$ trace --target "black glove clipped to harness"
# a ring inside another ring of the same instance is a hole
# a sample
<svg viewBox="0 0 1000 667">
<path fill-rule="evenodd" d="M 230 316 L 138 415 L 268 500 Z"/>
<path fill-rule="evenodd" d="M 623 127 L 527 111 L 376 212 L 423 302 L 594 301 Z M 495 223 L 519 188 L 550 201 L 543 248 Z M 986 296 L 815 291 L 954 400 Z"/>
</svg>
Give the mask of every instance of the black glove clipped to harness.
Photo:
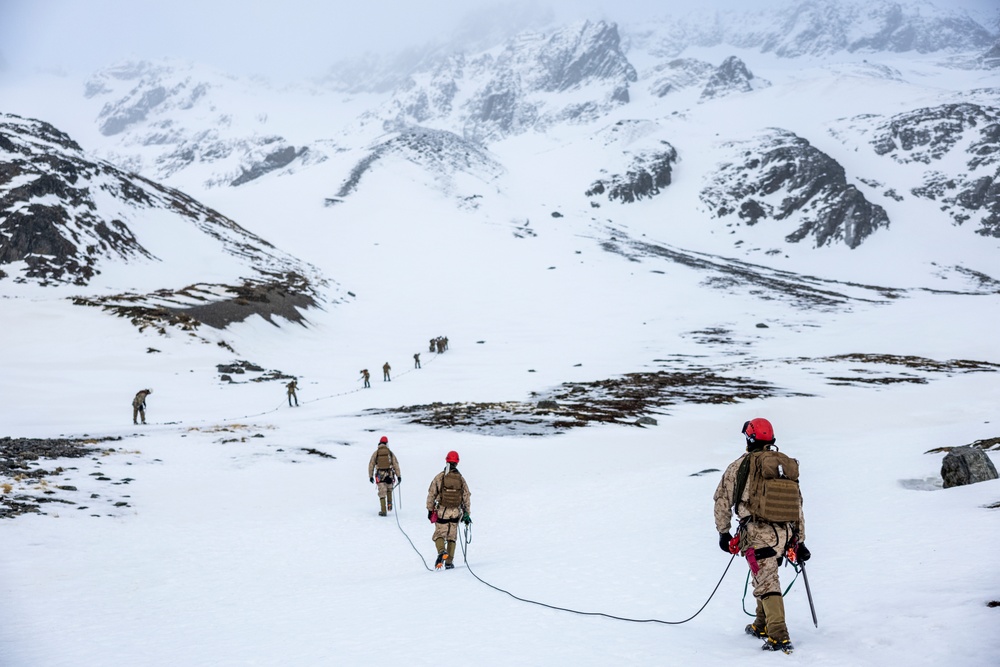
<svg viewBox="0 0 1000 667">
<path fill-rule="evenodd" d="M 728 532 L 724 533 L 719 533 L 719 545 L 722 550 L 727 553 L 730 553 L 730 543 L 732 539 L 732 535 Z"/>
<path fill-rule="evenodd" d="M 796 550 L 796 556 L 799 562 L 804 562 L 809 560 L 811 556 L 811 553 L 804 543 L 800 543 Z"/>
<path fill-rule="evenodd" d="M 428 520 L 430 520 L 432 519 L 433 511 L 429 510 L 428 510 L 427 514 Z"/>
<path fill-rule="evenodd" d="M 369 478 L 370 483 L 374 483 L 374 478 L 372 477 Z"/>
<path fill-rule="evenodd" d="M 401 476 L 397 476 L 397 483 L 401 483 Z"/>
</svg>

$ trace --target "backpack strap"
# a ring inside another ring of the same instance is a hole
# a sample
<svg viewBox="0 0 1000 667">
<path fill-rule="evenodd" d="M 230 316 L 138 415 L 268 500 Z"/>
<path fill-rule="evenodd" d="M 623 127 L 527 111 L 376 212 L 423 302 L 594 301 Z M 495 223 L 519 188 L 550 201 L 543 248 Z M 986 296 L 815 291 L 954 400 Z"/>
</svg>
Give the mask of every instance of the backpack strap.
<svg viewBox="0 0 1000 667">
<path fill-rule="evenodd" d="M 733 499 L 731 507 L 735 513 L 744 492 L 749 475 L 752 453 L 748 453 L 744 460 L 742 461 L 737 473 Z"/>
</svg>

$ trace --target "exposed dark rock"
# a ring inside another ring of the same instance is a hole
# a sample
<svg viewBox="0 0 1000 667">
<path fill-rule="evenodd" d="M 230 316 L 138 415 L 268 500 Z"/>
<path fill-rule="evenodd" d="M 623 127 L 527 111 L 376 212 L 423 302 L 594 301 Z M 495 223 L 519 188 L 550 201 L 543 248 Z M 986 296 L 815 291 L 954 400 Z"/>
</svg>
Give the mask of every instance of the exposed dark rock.
<svg viewBox="0 0 1000 667">
<path fill-rule="evenodd" d="M 722 165 L 710 184 L 701 193 L 701 199 L 720 219 L 734 216 L 745 224 L 752 225 L 771 220 L 795 219 L 799 226 L 784 239 L 793 243 L 812 237 L 816 247 L 842 242 L 853 249 L 878 229 L 889 225 L 888 215 L 881 207 L 868 201 L 854 185 L 847 182 L 845 171 L 837 161 L 814 147 L 804 139 L 784 130 L 774 129 L 752 141 L 730 144 L 734 160 Z"/>
<path fill-rule="evenodd" d="M 970 484 L 999 478 L 997 470 L 987 454 L 983 450 L 969 446 L 955 448 L 946 455 L 942 463 L 941 472 L 945 488 Z"/>
<path fill-rule="evenodd" d="M 13 485 L 27 481 L 44 489 L 47 485 L 47 478 L 65 473 L 62 466 L 49 470 L 39 465 L 41 460 L 78 459 L 96 454 L 103 449 L 97 446 L 102 442 L 117 441 L 122 438 L 78 439 L 43 439 L 2 437 L 0 441 L 0 478 L 11 479 L 0 491 L 0 518 L 9 518 L 29 512 L 39 512 L 39 504 L 49 502 L 76 504 L 65 499 L 31 495 L 24 491 L 14 492 Z M 76 491 L 72 485 L 61 484 L 51 487 L 65 491 Z"/>
<path fill-rule="evenodd" d="M 243 169 L 243 173 L 231 182 L 231 186 L 238 186 L 253 180 L 265 174 L 288 165 L 297 158 L 305 154 L 309 150 L 305 147 L 296 148 L 292 146 L 283 146 L 270 153 L 260 162 L 254 164 L 248 169 Z"/>
<path fill-rule="evenodd" d="M 968 103 L 960 103 L 919 109 L 894 116 L 876 125 L 871 134 L 870 144 L 878 155 L 885 155 L 902 164 L 917 163 L 937 167 L 924 172 L 922 183 L 910 190 L 913 195 L 936 202 L 960 225 L 974 218 L 978 234 L 1000 238 L 1000 109 Z M 955 164 L 964 163 L 964 169 L 955 169 Z"/>
<path fill-rule="evenodd" d="M 660 142 L 664 145 L 661 149 L 639 153 L 633 156 L 630 167 L 625 174 L 616 174 L 607 179 L 599 179 L 584 193 L 589 197 L 607 194 L 608 200 L 629 203 L 658 194 L 671 183 L 672 166 L 677 160 L 677 152 L 669 143 Z"/>
<path fill-rule="evenodd" d="M 21 263 L 19 281 L 34 280 L 42 284 L 59 283 L 87 284 L 99 271 L 103 261 L 156 260 L 154 254 L 139 243 L 123 218 L 143 215 L 148 210 L 168 211 L 222 245 L 220 250 L 245 262 L 249 273 L 299 272 L 300 277 L 312 269 L 275 249 L 272 245 L 183 193 L 134 174 L 126 173 L 106 162 L 89 159 L 71 139 L 48 124 L 11 115 L 0 115 L 0 266 Z"/>
<path fill-rule="evenodd" d="M 485 149 L 450 132 L 417 127 L 412 127 L 376 145 L 368 155 L 357 163 L 337 193 L 336 199 L 341 200 L 355 190 L 364 175 L 380 161 L 390 156 L 395 156 L 420 165 L 446 183 L 455 172 L 465 172 L 476 176 L 484 181 L 491 181 L 505 170 Z"/>
<path fill-rule="evenodd" d="M 769 86 L 770 82 L 760 79 L 756 79 L 742 60 L 735 56 L 730 56 L 712 73 L 701 94 L 700 99 L 704 100 L 713 99 L 739 93 L 746 93 L 752 90 Z"/>
<path fill-rule="evenodd" d="M 597 423 L 612 423 L 630 426 L 643 426 L 638 421 L 655 408 L 686 403 L 733 403 L 754 398 L 788 394 L 768 383 L 743 377 L 724 376 L 704 367 L 692 367 L 681 370 L 665 370 L 630 374 L 601 381 L 564 384 L 549 393 L 550 397 L 542 400 L 556 407 L 540 409 L 541 402 L 520 402 L 433 404 L 400 407 L 384 411 L 408 416 L 410 422 L 442 428 L 488 432 L 498 435 L 542 435 Z"/>
<path fill-rule="evenodd" d="M 691 58 L 678 58 L 653 68 L 651 92 L 659 98 L 692 87 L 700 87 L 704 89 L 709 80 L 717 70 L 711 63 Z"/>
</svg>

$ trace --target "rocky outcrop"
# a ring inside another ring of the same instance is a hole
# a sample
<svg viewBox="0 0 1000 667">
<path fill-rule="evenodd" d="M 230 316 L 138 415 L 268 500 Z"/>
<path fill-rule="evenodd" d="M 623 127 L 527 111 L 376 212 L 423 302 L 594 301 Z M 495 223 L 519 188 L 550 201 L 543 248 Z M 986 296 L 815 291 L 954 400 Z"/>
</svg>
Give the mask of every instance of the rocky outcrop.
<svg viewBox="0 0 1000 667">
<path fill-rule="evenodd" d="M 725 219 L 732 218 L 748 226 L 786 220 L 793 221 L 796 227 L 784 237 L 787 242 L 796 243 L 810 237 L 817 248 L 841 241 L 851 248 L 857 247 L 871 234 L 890 223 L 885 210 L 869 201 L 855 186 L 847 182 L 845 170 L 836 160 L 811 145 L 808 141 L 786 130 L 774 129 L 752 140 L 728 144 L 732 161 L 720 166 L 699 196 L 715 216 Z"/>
<path fill-rule="evenodd" d="M 641 152 L 633 155 L 630 166 L 624 174 L 614 174 L 606 178 L 596 180 L 585 193 L 588 197 L 606 195 L 609 201 L 619 201 L 623 203 L 630 203 L 658 194 L 671 183 L 672 166 L 677 160 L 677 150 L 664 140 L 659 149 Z"/>
<path fill-rule="evenodd" d="M 89 158 L 71 138 L 45 122 L 0 114 L 0 263 L 20 282 L 87 284 L 100 273 L 103 263 L 157 261 L 160 249 L 176 253 L 176 248 L 149 247 L 140 241 L 134 230 L 156 221 L 157 230 L 145 238 L 162 241 L 165 227 L 172 227 L 182 234 L 193 228 L 210 244 L 217 244 L 219 255 L 234 258 L 245 270 L 244 280 L 289 273 L 303 276 L 307 286 L 316 276 L 314 269 L 283 253 L 229 219 L 179 191 L 123 171 L 106 162 Z"/>
<path fill-rule="evenodd" d="M 693 87 L 704 87 L 712 76 L 717 70 L 711 63 L 693 58 L 678 58 L 656 66 L 651 74 L 652 83 L 649 90 L 656 96 L 661 97 Z"/>
<path fill-rule="evenodd" d="M 254 162 L 247 168 L 243 168 L 241 175 L 231 182 L 231 186 L 238 186 L 256 179 L 266 174 L 289 165 L 296 159 L 302 156 L 308 149 L 304 147 L 297 148 L 289 145 L 282 145 L 271 149 L 258 161 Z M 276 143 L 283 143 L 279 138 L 275 138 Z"/>
<path fill-rule="evenodd" d="M 61 282 L 85 284 L 96 274 L 101 260 L 111 258 L 126 260 L 152 256 L 136 239 L 122 219 L 101 213 L 94 199 L 94 190 L 110 192 L 124 201 L 139 205 L 149 205 L 149 195 L 111 166 L 86 160 L 79 146 L 67 136 L 49 124 L 3 114 L 0 118 L 0 265 L 20 266 L 20 280 L 32 279 L 42 283 Z"/>
<path fill-rule="evenodd" d="M 405 84 L 399 86 L 387 107 L 375 114 L 387 130 L 399 131 L 414 125 L 446 122 L 462 130 L 464 138 L 482 143 L 561 121 L 579 122 L 589 120 L 629 101 L 629 85 L 637 80 L 636 72 L 624 54 L 616 24 L 599 21 L 577 23 L 548 34 L 524 33 L 506 42 L 502 48 L 470 56 L 451 56 L 411 75 Z M 577 90 L 571 101 L 554 94 Z"/>
<path fill-rule="evenodd" d="M 761 79 L 755 78 L 742 60 L 735 56 L 730 56 L 712 73 L 701 94 L 701 100 L 718 98 L 734 94 L 750 92 L 752 90 L 770 86 L 770 82 Z"/>
<path fill-rule="evenodd" d="M 867 142 L 877 155 L 888 157 L 898 164 L 926 164 L 920 184 L 910 189 L 913 196 L 937 202 L 940 209 L 948 213 L 957 224 L 972 223 L 980 235 L 1000 238 L 1000 109 L 969 103 L 958 103 L 918 109 L 887 118 L 866 116 L 855 120 L 861 140 Z"/>
<path fill-rule="evenodd" d="M 676 56 L 691 47 L 718 47 L 722 45 L 771 53 L 781 57 L 820 56 L 839 53 L 897 52 L 980 51 L 989 48 L 996 40 L 996 34 L 963 11 L 943 4 L 937 7 L 929 3 L 903 3 L 896 0 L 797 0 L 763 8 L 746 3 L 740 8 L 733 7 L 722 13 L 709 8 L 681 17 L 665 20 L 656 26 L 656 44 L 662 54 Z"/>
<path fill-rule="evenodd" d="M 467 174 L 482 182 L 490 182 L 504 172 L 503 166 L 484 149 L 476 144 L 466 140 L 451 132 L 418 127 L 412 127 L 373 146 L 365 157 L 358 161 L 336 195 L 328 201 L 338 201 L 354 192 L 365 175 L 378 164 L 386 159 L 397 158 L 417 165 L 433 176 L 443 190 L 449 191 L 453 188 L 455 175 L 461 173 Z"/>
</svg>

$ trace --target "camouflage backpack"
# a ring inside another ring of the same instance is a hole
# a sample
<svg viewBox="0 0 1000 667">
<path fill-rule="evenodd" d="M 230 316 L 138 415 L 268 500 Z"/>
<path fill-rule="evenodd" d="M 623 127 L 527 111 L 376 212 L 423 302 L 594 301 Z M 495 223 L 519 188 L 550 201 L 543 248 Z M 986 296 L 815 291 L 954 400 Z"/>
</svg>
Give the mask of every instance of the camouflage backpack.
<svg viewBox="0 0 1000 667">
<path fill-rule="evenodd" d="M 394 456 L 388 447 L 380 446 L 377 450 L 375 464 L 376 469 L 380 471 L 389 471 L 393 468 Z M 391 473 L 383 476 L 383 479 L 387 480 L 391 480 L 392 476 Z"/>
<path fill-rule="evenodd" d="M 801 497 L 799 489 L 799 466 L 796 460 L 776 450 L 766 449 L 749 453 L 744 459 L 737 474 L 733 505 L 735 509 L 741 500 L 745 489 L 747 493 L 747 503 L 752 519 L 780 523 L 798 521 L 801 508 Z"/>
<path fill-rule="evenodd" d="M 440 506 L 444 508 L 461 508 L 463 503 L 463 480 L 461 474 L 456 470 L 452 470 L 445 473 L 442 480 L 440 495 Z"/>
</svg>

